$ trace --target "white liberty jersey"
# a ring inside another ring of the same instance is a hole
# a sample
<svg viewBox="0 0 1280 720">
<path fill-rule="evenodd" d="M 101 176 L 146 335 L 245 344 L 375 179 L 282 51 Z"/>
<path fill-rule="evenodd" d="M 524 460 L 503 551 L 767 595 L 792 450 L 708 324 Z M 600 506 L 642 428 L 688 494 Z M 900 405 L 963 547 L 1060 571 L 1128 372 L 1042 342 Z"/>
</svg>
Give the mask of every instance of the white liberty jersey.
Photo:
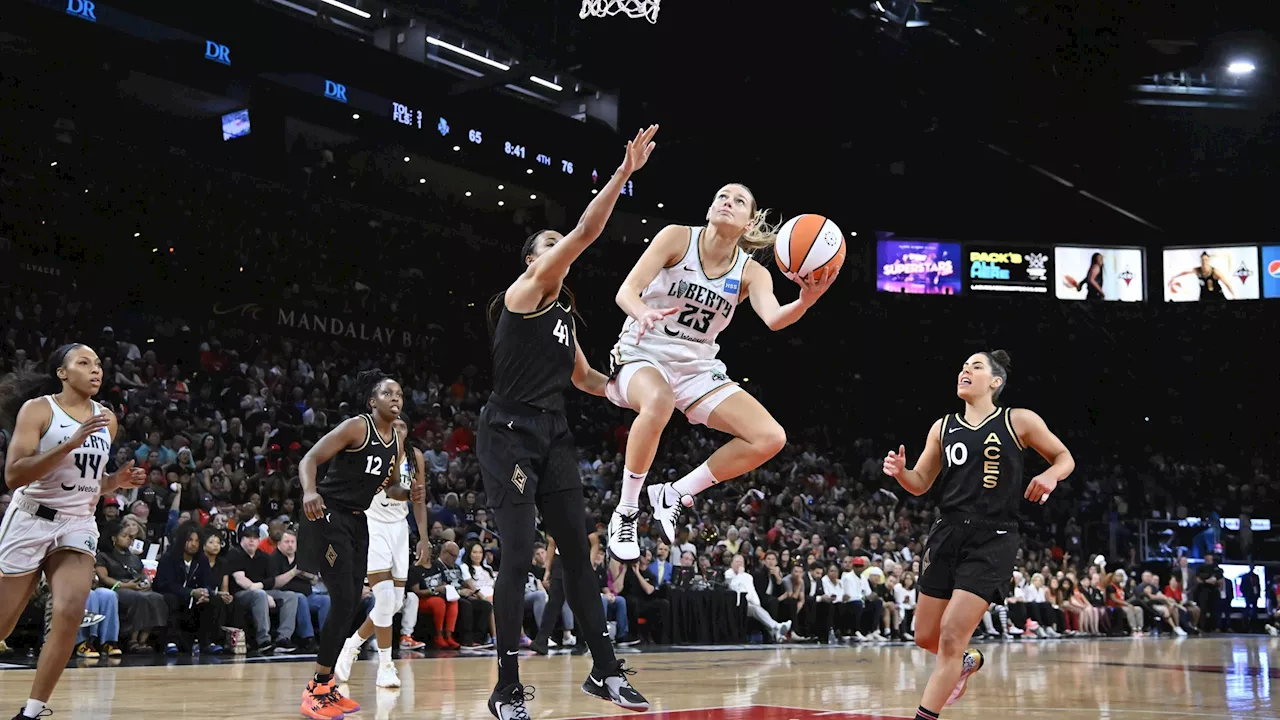
<svg viewBox="0 0 1280 720">
<path fill-rule="evenodd" d="M 662 269 L 640 297 L 647 307 L 658 309 L 677 308 L 679 312 L 669 317 L 637 341 L 638 323 L 628 317 L 612 354 L 613 364 L 621 365 L 642 360 L 657 360 L 678 373 L 687 368 L 700 368 L 716 358 L 719 349 L 717 336 L 728 326 L 739 303 L 743 271 L 752 256 L 737 248 L 733 263 L 725 273 L 713 278 L 708 276 L 701 262 L 699 241 L 703 228 L 690 228 L 690 239 L 684 256 L 676 263 Z"/>
<path fill-rule="evenodd" d="M 408 502 L 395 500 L 389 497 L 385 490 L 381 490 L 374 497 L 366 513 L 367 518 L 372 521 L 387 523 L 404 523 L 408 515 Z M 413 471 L 412 466 L 408 459 L 408 453 L 413 451 L 406 443 L 405 450 L 405 455 L 400 464 L 400 478 L 399 485 L 406 490 L 410 489 L 413 479 Z"/>
<path fill-rule="evenodd" d="M 46 476 L 13 492 L 13 500 L 24 499 L 68 515 L 88 516 L 93 514 L 101 491 L 100 480 L 106 473 L 111 451 L 111 437 L 108 428 L 103 428 L 86 438 L 81 447 L 72 451 Z M 48 428 L 40 438 L 36 453 L 42 454 L 68 441 L 82 424 L 70 416 L 56 401 L 53 396 L 44 396 L 52 411 L 52 418 Z M 93 401 L 93 413 L 102 413 L 102 407 Z"/>
</svg>

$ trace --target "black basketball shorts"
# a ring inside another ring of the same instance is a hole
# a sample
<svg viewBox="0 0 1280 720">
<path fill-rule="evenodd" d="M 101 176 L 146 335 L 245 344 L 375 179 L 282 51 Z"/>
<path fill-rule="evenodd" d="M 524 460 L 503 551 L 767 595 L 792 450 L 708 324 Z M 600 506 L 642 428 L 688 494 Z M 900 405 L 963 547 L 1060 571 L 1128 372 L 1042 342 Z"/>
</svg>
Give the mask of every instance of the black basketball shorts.
<svg viewBox="0 0 1280 720">
<path fill-rule="evenodd" d="M 369 542 L 368 523 L 364 514 L 346 510 L 328 509 L 324 517 L 314 521 L 303 518 L 298 531 L 298 569 L 324 576 L 349 574 L 359 577 L 366 576 Z"/>
<path fill-rule="evenodd" d="M 984 523 L 943 518 L 934 523 L 921 559 L 921 572 L 917 582 L 920 592 L 931 597 L 950 599 L 954 590 L 963 590 L 995 603 L 1001 603 L 1010 589 L 1019 543 L 1019 534 L 1015 524 Z"/>
<path fill-rule="evenodd" d="M 543 412 L 527 406 L 496 402 L 492 397 L 481 412 L 477 437 L 477 452 L 488 503 L 492 508 L 502 507 L 504 503 L 519 504 L 535 503 L 539 497 L 571 488 L 580 488 L 581 484 L 576 465 L 574 441 L 564 413 Z"/>
</svg>

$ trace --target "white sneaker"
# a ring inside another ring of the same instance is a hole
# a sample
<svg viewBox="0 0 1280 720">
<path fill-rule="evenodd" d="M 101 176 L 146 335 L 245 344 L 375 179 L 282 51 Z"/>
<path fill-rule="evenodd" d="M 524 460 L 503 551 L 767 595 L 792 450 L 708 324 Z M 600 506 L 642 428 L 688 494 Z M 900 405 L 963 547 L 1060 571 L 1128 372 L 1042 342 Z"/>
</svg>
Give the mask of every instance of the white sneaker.
<svg viewBox="0 0 1280 720">
<path fill-rule="evenodd" d="M 356 637 L 346 639 L 333 668 L 334 674 L 339 683 L 344 683 L 349 680 L 354 662 L 358 657 L 365 642 Z"/>
<path fill-rule="evenodd" d="M 631 509 L 630 513 L 624 515 L 623 508 L 616 508 L 613 513 L 608 524 L 608 538 L 607 545 L 609 553 L 622 563 L 637 561 L 640 554 L 636 531 L 638 515 L 638 509 Z"/>
<path fill-rule="evenodd" d="M 1024 630 L 1015 626 L 1009 626 L 1007 629 L 1005 634 L 1015 636 L 1020 636 L 1024 634 Z"/>
<path fill-rule="evenodd" d="M 1280 629 L 1273 625 L 1267 625 L 1266 630 L 1269 635 L 1273 637 L 1280 636 Z"/>
<path fill-rule="evenodd" d="M 855 631 L 852 637 L 855 642 L 859 643 L 866 642 L 868 638 L 859 631 Z"/>
<path fill-rule="evenodd" d="M 398 688 L 402 685 L 396 667 L 393 663 L 389 662 L 380 666 L 377 674 L 376 685 L 381 688 Z"/>
<path fill-rule="evenodd" d="M 647 491 L 652 510 L 653 517 L 659 521 L 661 533 L 668 544 L 674 546 L 676 541 L 677 526 L 679 521 L 684 498 L 674 489 L 670 483 L 648 485 Z"/>
<path fill-rule="evenodd" d="M 792 626 L 792 621 L 786 621 L 776 626 L 774 634 L 774 643 L 781 643 L 785 641 L 786 637 L 791 630 Z"/>
<path fill-rule="evenodd" d="M 570 632 L 566 631 L 561 645 L 564 647 L 575 647 L 577 642 L 576 637 Z"/>
<path fill-rule="evenodd" d="M 1174 627 L 1173 631 L 1176 637 L 1185 637 L 1189 634 L 1180 627 Z"/>
</svg>

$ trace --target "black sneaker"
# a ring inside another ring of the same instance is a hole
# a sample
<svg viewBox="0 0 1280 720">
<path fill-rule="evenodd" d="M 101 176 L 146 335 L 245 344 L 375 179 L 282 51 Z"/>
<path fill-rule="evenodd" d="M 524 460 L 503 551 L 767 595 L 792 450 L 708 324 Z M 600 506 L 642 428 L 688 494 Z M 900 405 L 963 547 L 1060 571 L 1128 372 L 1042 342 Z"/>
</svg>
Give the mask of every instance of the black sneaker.
<svg viewBox="0 0 1280 720">
<path fill-rule="evenodd" d="M 495 690 L 488 702 L 488 708 L 492 715 L 499 720 L 531 720 L 525 703 L 534 699 L 534 687 L 514 684 L 501 690 Z"/>
<path fill-rule="evenodd" d="M 52 709 L 46 708 L 39 713 L 35 718 L 25 715 L 25 710 L 20 710 L 13 720 L 37 720 L 40 718 L 49 718 L 53 713 Z"/>
<path fill-rule="evenodd" d="M 294 644 L 291 639 L 285 639 L 275 642 L 274 654 L 289 654 L 294 652 L 298 649 Z"/>
<path fill-rule="evenodd" d="M 626 667 L 624 661 L 618 660 L 613 670 L 601 676 L 594 668 L 582 686 L 582 690 L 589 695 L 611 702 L 626 709 L 637 711 L 649 710 L 649 702 L 629 684 L 628 677 L 637 671 Z"/>
<path fill-rule="evenodd" d="M 529 648 L 538 655 L 545 656 L 549 655 L 549 646 L 546 639 L 536 638 L 530 644 Z"/>
<path fill-rule="evenodd" d="M 276 647 L 274 643 L 269 641 L 256 647 L 256 652 L 261 655 L 268 655 L 273 653 Z"/>
<path fill-rule="evenodd" d="M 616 640 L 615 645 L 623 647 L 627 647 L 636 645 L 640 643 L 640 639 L 633 635 L 629 634 Z"/>
</svg>

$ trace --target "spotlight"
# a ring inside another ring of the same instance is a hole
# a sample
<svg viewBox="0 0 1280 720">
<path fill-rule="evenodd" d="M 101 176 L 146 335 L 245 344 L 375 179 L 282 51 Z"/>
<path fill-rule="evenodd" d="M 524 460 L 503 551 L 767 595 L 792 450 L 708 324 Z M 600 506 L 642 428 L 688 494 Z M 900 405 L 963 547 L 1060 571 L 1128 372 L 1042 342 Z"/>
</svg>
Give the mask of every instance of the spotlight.
<svg viewBox="0 0 1280 720">
<path fill-rule="evenodd" d="M 501 184 L 497 186 L 497 188 L 500 192 L 501 191 L 505 189 L 505 186 Z"/>
<path fill-rule="evenodd" d="M 528 197 L 530 197 L 530 200 L 535 200 L 537 199 L 537 195 L 536 194 L 532 194 Z"/>
<path fill-rule="evenodd" d="M 497 203 L 499 207 L 501 207 L 505 205 L 504 201 L 501 201 L 501 200 Z"/>
<path fill-rule="evenodd" d="M 466 191 L 465 194 L 466 197 L 470 197 L 472 196 L 472 192 L 470 191 Z"/>
<path fill-rule="evenodd" d="M 664 207 L 664 203 L 659 202 L 658 204 L 657 202 L 657 208 L 659 209 L 663 209 Z"/>
<path fill-rule="evenodd" d="M 1245 75 L 1254 72 L 1256 68 L 1255 64 L 1246 60 L 1237 60 L 1231 62 L 1227 67 L 1228 72 L 1235 75 Z"/>
<path fill-rule="evenodd" d="M 456 145 L 452 147 L 452 150 L 456 152 L 456 151 L 460 151 L 460 146 Z"/>
<path fill-rule="evenodd" d="M 352 117 L 354 120 L 358 120 L 360 119 L 360 115 L 357 113 L 353 113 Z"/>
<path fill-rule="evenodd" d="M 406 163 L 410 162 L 411 158 L 409 156 L 405 156 L 402 160 Z"/>
</svg>

